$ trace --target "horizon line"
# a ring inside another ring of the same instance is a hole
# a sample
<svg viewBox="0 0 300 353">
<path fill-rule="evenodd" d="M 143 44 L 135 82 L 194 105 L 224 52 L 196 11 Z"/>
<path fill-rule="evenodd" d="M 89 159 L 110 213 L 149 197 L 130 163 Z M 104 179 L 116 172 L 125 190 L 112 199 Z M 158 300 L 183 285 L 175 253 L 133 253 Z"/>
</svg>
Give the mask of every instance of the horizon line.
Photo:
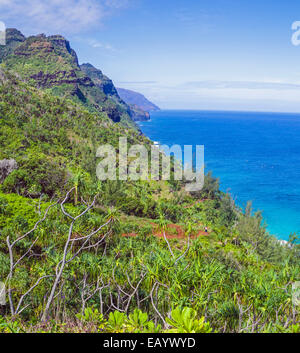
<svg viewBox="0 0 300 353">
<path fill-rule="evenodd" d="M 298 112 L 275 111 L 252 110 L 248 110 L 228 109 L 204 109 L 198 108 L 200 109 L 179 108 L 175 109 L 176 108 L 160 108 L 160 110 L 158 111 L 150 111 L 150 114 L 157 113 L 160 111 L 191 111 L 216 112 L 223 112 L 250 113 L 259 113 L 278 114 L 285 114 L 296 115 L 300 115 L 300 111 Z"/>
</svg>

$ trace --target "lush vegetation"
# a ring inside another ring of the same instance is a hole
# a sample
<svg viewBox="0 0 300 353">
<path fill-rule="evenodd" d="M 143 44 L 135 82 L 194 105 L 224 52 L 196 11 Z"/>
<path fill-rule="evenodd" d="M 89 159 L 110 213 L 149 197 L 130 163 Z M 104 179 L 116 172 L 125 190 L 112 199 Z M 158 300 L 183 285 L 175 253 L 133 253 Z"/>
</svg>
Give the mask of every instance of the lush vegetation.
<svg viewBox="0 0 300 353">
<path fill-rule="evenodd" d="M 103 188 L 93 208 L 75 222 L 70 238 L 79 240 L 69 246 L 67 259 L 71 260 L 64 268 L 52 303 L 45 321 L 40 322 L 45 308 L 45 303 L 55 279 L 55 269 L 59 268 L 68 237 L 71 219 L 62 213 L 60 205 L 54 205 L 34 232 L 17 242 L 12 250 L 15 264 L 20 260 L 7 282 L 14 306 L 13 316 L 9 305 L 3 309 L 2 329 L 6 332 L 11 330 L 28 331 L 151 332 L 174 330 L 178 332 L 265 332 L 299 332 L 299 315 L 291 300 L 290 284 L 299 278 L 299 247 L 282 247 L 261 228 L 257 227 L 261 220 L 259 215 L 236 213 L 235 224 L 228 224 L 222 213 L 223 201 L 208 200 L 194 204 L 183 203 L 178 210 L 178 223 L 184 230 L 185 238 L 171 239 L 153 236 L 153 223 L 163 234 L 172 235 L 167 225 L 171 222 L 161 213 L 155 220 L 133 216 L 104 207 L 108 202 Z M 0 199 L 1 211 L 1 278 L 9 277 L 11 264 L 5 239 L 9 238 L 11 244 L 33 228 L 36 222 L 42 218 L 51 203 L 12 194 L 2 194 Z M 87 208 L 84 204 L 75 206 L 74 189 L 64 208 L 73 217 L 77 216 Z M 95 236 L 91 238 L 77 257 L 72 258 L 83 244 L 83 238 L 104 225 Z M 209 235 L 192 238 L 201 228 L 201 224 L 209 224 Z M 158 205 L 158 213 L 164 207 L 167 212 L 177 201 L 170 200 Z M 184 312 L 190 307 L 192 319 L 185 319 Z M 174 314 L 178 323 L 174 325 Z M 137 236 L 124 236 L 133 233 Z M 32 288 L 31 292 L 24 296 Z"/>
<path fill-rule="evenodd" d="M 299 279 L 300 267 L 300 252 L 299 237 L 293 234 L 288 244 L 282 245 L 265 230 L 260 213 L 253 213 L 250 202 L 244 212 L 236 206 L 230 196 L 220 191 L 218 180 L 208 173 L 202 191 L 190 194 L 184 190 L 184 181 L 98 181 L 95 174 L 97 162 L 96 151 L 100 144 L 109 143 L 117 147 L 119 136 L 127 136 L 129 145 L 141 143 L 150 148 L 151 142 L 135 130 L 127 127 L 121 122 L 115 123 L 98 109 L 92 110 L 80 101 L 54 95 L 52 89 L 40 90 L 30 83 L 22 81 L 6 68 L 0 70 L 0 161 L 14 159 L 18 167 L 5 177 L 0 187 L 0 279 L 7 284 L 7 305 L 0 307 L 0 332 L 273 332 L 300 332 L 299 309 L 292 304 L 291 284 Z"/>
</svg>

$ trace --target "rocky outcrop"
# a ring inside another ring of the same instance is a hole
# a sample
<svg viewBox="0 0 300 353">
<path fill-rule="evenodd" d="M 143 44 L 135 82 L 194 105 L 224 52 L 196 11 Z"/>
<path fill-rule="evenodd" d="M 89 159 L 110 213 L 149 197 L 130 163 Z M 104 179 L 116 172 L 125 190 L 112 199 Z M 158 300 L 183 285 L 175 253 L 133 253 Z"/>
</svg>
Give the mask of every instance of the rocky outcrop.
<svg viewBox="0 0 300 353">
<path fill-rule="evenodd" d="M 125 103 L 119 96 L 117 90 L 114 85 L 112 80 L 103 74 L 102 71 L 96 68 L 88 62 L 84 64 L 80 65 L 81 70 L 89 77 L 106 98 L 105 102 L 109 101 L 112 102 L 106 109 L 108 116 L 115 122 L 119 122 L 120 120 L 118 116 L 122 112 L 128 115 L 134 120 L 135 115 L 130 106 Z"/>
<path fill-rule="evenodd" d="M 132 119 L 135 121 L 145 121 L 150 120 L 150 116 L 149 112 L 145 111 L 135 104 L 130 104 L 131 112 Z"/>
<path fill-rule="evenodd" d="M 9 45 L 14 42 L 16 43 L 20 43 L 26 40 L 26 37 L 18 30 L 14 28 L 7 28 L 6 31 L 6 45 Z"/>
<path fill-rule="evenodd" d="M 87 63 L 80 65 L 81 70 L 89 77 L 90 77 L 97 86 L 107 95 L 120 99 L 117 90 L 114 85 L 112 81 L 106 76 L 102 73 L 102 71 L 96 68 L 92 65 L 88 63 Z"/>
<path fill-rule="evenodd" d="M 132 100 L 128 99 L 124 99 L 123 94 L 122 90 L 115 87 L 112 81 L 99 70 L 89 63 L 85 63 L 80 66 L 81 70 L 89 77 L 90 77 L 97 86 L 102 90 L 104 94 L 112 98 L 116 102 L 124 107 L 128 106 L 127 107 L 127 111 L 128 113 L 134 121 L 145 121 L 150 119 L 150 115 L 148 111 L 144 110 L 139 104 L 133 103 L 138 100 L 140 104 L 143 101 L 141 105 L 146 106 L 151 110 L 159 110 L 159 108 L 157 107 L 140 94 L 132 91 L 127 91 L 135 94 L 135 96 L 139 96 L 139 99 Z M 119 89 L 121 91 L 122 97 L 119 93 Z"/>
<path fill-rule="evenodd" d="M 30 78 L 35 80 L 37 88 L 49 88 L 55 86 L 59 86 L 63 84 L 80 85 L 87 86 L 85 87 L 90 87 L 94 86 L 94 85 L 91 79 L 86 77 L 79 78 L 74 69 L 70 71 L 58 71 L 51 74 L 41 71 L 36 74 L 31 75 Z"/>
<path fill-rule="evenodd" d="M 4 182 L 8 175 L 18 168 L 18 166 L 15 160 L 13 159 L 5 159 L 0 161 L 0 184 Z"/>
<path fill-rule="evenodd" d="M 7 28 L 6 31 L 6 45 L 0 45 L 0 62 L 13 52 L 13 50 L 23 42 L 26 40 L 25 36 L 19 31 L 17 29 L 11 28 Z"/>
</svg>

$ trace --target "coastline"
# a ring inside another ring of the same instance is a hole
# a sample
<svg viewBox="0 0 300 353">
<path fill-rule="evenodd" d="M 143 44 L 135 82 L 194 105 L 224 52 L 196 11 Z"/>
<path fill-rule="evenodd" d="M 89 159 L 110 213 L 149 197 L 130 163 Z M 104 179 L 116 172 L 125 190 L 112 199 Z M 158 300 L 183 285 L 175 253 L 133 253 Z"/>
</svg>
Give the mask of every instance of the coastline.
<svg viewBox="0 0 300 353">
<path fill-rule="evenodd" d="M 291 147 L 287 145 L 279 145 L 277 139 L 270 135 L 278 136 L 283 135 L 282 140 L 297 148 L 298 144 L 296 132 L 300 130 L 300 114 L 274 113 L 268 112 L 266 118 L 264 113 L 245 112 L 203 111 L 163 110 L 153 114 L 151 121 L 144 122 L 140 127 L 144 134 L 152 140 L 162 144 L 172 145 L 177 144 L 205 144 L 205 152 L 206 170 L 212 170 L 214 175 L 219 178 L 222 191 L 229 192 L 236 201 L 239 207 L 244 208 L 248 200 L 252 200 L 255 211 L 262 210 L 263 218 L 267 225 L 267 230 L 279 240 L 288 240 L 289 234 L 300 231 L 299 213 L 300 205 L 300 183 L 296 178 L 297 170 L 292 171 L 288 157 L 296 159 L 293 165 L 297 166 L 298 154 L 290 155 L 288 151 Z M 237 143 L 237 136 L 243 128 L 235 128 L 239 123 L 249 129 L 249 136 L 246 130 L 242 131 L 242 140 L 250 146 L 246 150 L 242 144 Z M 265 137 L 271 142 L 263 148 L 252 148 L 251 144 L 257 146 L 259 141 Z M 218 144 L 219 138 L 225 144 L 225 154 Z M 272 129 L 275 124 L 279 125 L 278 129 L 268 131 L 270 125 Z M 223 133 L 218 133 L 215 126 L 221 126 Z M 294 183 L 286 181 L 291 171 L 290 178 L 294 178 Z M 204 134 L 200 129 L 204 125 Z M 292 137 L 290 142 L 286 136 Z"/>
</svg>

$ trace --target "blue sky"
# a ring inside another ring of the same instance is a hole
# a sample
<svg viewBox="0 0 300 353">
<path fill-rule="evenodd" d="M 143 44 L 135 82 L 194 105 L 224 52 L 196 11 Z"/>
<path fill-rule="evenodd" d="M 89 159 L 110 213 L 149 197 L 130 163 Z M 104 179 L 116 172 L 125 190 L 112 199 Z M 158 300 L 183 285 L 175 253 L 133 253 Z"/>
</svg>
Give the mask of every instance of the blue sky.
<svg viewBox="0 0 300 353">
<path fill-rule="evenodd" d="M 117 86 L 136 90 L 144 94 L 163 108 L 174 109 L 221 109 L 283 111 L 300 112 L 300 46 L 291 45 L 292 23 L 300 19 L 300 0 L 118 0 L 0 0 L 0 21 L 4 21 L 7 27 L 16 27 L 27 35 L 40 33 L 53 34 L 60 33 L 67 37 L 78 54 L 80 62 L 89 62 L 99 68 L 113 80 Z"/>
</svg>

